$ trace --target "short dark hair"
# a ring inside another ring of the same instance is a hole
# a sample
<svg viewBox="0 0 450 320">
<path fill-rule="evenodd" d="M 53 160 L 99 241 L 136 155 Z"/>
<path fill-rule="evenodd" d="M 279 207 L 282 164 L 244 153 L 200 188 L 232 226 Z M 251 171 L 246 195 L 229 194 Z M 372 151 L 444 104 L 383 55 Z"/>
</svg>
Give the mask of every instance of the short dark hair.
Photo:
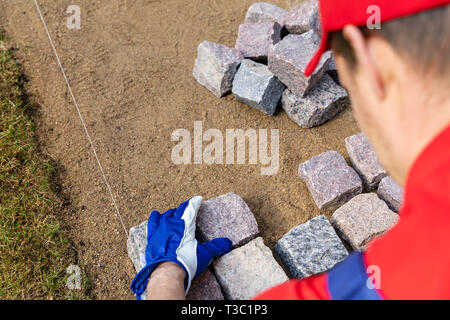
<svg viewBox="0 0 450 320">
<path fill-rule="evenodd" d="M 381 24 L 381 29 L 375 29 L 371 30 L 366 27 L 359 27 L 365 37 L 375 36 L 379 36 L 387 40 L 397 52 L 410 62 L 418 72 L 426 77 L 429 76 L 440 81 L 450 82 L 450 61 L 448 52 L 450 48 L 450 5 L 446 5 L 412 15 L 385 22 Z M 344 57 L 351 68 L 355 68 L 356 62 L 353 50 L 350 45 L 344 37 L 342 31 L 331 33 L 331 46 L 333 50 Z"/>
</svg>

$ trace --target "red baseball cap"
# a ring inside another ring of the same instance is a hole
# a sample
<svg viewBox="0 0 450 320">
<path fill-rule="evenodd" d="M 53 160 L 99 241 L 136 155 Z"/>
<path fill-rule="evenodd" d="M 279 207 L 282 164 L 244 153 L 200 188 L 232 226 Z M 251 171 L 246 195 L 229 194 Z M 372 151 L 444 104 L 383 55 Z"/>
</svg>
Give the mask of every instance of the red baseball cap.
<svg viewBox="0 0 450 320">
<path fill-rule="evenodd" d="M 330 49 L 329 38 L 330 32 L 342 30 L 347 25 L 351 25 L 362 26 L 367 24 L 368 20 L 374 13 L 371 8 L 375 5 L 379 7 L 380 23 L 393 19 L 413 14 L 440 6 L 449 4 L 450 0 L 319 0 L 319 7 L 321 19 L 322 37 L 319 48 L 309 63 L 305 70 L 305 76 L 309 76 L 315 69 L 323 53 Z"/>
</svg>

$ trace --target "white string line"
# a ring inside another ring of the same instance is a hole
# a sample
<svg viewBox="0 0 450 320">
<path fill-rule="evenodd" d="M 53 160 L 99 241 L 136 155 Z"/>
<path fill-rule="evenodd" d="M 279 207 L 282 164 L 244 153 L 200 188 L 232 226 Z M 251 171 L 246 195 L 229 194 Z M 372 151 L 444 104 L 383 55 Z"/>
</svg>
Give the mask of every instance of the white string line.
<svg viewBox="0 0 450 320">
<path fill-rule="evenodd" d="M 84 130 L 94 154 L 97 162 L 105 183 L 107 187 L 115 208 L 118 217 L 128 238 L 128 232 L 126 228 L 121 215 L 119 211 L 114 197 L 112 191 L 105 174 L 90 136 L 80 111 L 76 100 L 59 57 L 56 50 L 44 19 L 41 12 L 40 8 L 36 0 L 34 0 L 37 9 L 46 32 L 51 45 L 64 78 L 68 88 L 77 111 L 79 117 L 83 126 Z"/>
</svg>

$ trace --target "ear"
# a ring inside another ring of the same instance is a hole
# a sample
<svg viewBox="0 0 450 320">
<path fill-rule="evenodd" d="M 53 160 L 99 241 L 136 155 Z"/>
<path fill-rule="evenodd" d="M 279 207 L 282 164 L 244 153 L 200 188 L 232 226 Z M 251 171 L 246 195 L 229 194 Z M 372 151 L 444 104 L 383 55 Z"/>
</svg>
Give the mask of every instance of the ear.
<svg viewBox="0 0 450 320">
<path fill-rule="evenodd" d="M 361 32 L 356 26 L 352 25 L 346 25 L 343 30 L 343 35 L 352 47 L 357 62 L 367 75 L 368 75 L 371 86 L 379 100 L 383 100 L 385 97 L 385 88 L 379 71 L 373 55 L 369 47 L 366 39 Z"/>
</svg>

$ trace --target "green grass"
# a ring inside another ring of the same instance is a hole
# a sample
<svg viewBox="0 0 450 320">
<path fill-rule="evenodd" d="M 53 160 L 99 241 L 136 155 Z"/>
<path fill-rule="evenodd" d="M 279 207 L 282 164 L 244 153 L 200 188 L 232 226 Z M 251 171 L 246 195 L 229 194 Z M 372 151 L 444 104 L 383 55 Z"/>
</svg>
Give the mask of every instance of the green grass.
<svg viewBox="0 0 450 320">
<path fill-rule="evenodd" d="M 0 299 L 77 299 L 86 297 L 84 291 L 69 290 L 66 286 L 67 277 L 66 268 L 71 264 L 75 264 L 76 257 L 66 237 L 61 231 L 61 225 L 57 218 L 59 201 L 52 189 L 52 178 L 56 170 L 50 162 L 44 160 L 36 150 L 34 124 L 29 114 L 30 105 L 27 101 L 19 65 L 15 62 L 12 52 L 4 47 L 4 36 L 0 33 Z M 83 275 L 82 288 L 87 285 L 87 278 Z"/>
</svg>

